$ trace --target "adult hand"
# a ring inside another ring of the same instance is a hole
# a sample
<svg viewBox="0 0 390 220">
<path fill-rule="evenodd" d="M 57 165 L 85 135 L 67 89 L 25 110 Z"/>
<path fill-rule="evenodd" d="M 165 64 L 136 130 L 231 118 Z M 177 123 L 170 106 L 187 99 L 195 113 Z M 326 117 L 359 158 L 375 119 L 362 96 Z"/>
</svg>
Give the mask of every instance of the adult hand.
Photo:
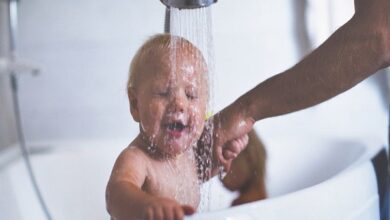
<svg viewBox="0 0 390 220">
<path fill-rule="evenodd" d="M 250 117 L 247 110 L 245 105 L 238 100 L 217 114 L 213 118 L 214 125 L 213 138 L 213 151 L 215 156 L 220 164 L 224 166 L 225 170 L 228 170 L 231 159 L 234 154 L 230 153 L 232 144 L 234 145 L 235 141 L 240 140 L 246 140 L 243 139 L 246 135 L 252 128 L 255 121 L 252 117 Z"/>
</svg>

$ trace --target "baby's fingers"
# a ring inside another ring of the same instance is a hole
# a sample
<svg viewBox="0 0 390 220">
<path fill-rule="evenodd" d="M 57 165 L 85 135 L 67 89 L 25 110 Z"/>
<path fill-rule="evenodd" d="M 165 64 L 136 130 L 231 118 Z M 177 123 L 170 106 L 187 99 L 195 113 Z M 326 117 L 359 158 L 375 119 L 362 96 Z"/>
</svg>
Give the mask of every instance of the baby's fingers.
<svg viewBox="0 0 390 220">
<path fill-rule="evenodd" d="M 247 146 L 249 138 L 248 139 L 248 135 L 245 135 L 240 138 L 238 138 L 228 142 L 223 148 L 223 155 L 226 160 L 233 159 Z"/>
<path fill-rule="evenodd" d="M 184 215 L 192 215 L 195 211 L 196 210 L 192 207 L 187 205 L 183 205 L 181 206 L 175 207 L 174 206 L 172 215 L 174 220 L 182 220 L 184 217 Z"/>
<path fill-rule="evenodd" d="M 174 219 L 177 220 L 182 220 L 184 217 L 184 211 L 182 207 L 175 207 L 174 210 L 174 214 L 173 212 L 174 216 Z"/>
<path fill-rule="evenodd" d="M 153 220 L 154 218 L 154 212 L 152 208 L 148 208 L 146 211 L 145 218 L 147 220 Z"/>
<path fill-rule="evenodd" d="M 241 137 L 234 140 L 233 139 L 233 144 L 237 153 L 239 153 L 247 146 L 249 139 L 248 135 L 246 133 L 245 135 Z"/>
<path fill-rule="evenodd" d="M 162 219 L 167 220 L 173 220 L 177 219 L 175 217 L 175 207 L 170 208 L 172 207 L 167 208 L 169 207 L 166 208 L 163 210 L 164 214 L 164 218 Z"/>
<path fill-rule="evenodd" d="M 224 159 L 229 160 L 233 159 L 237 157 L 237 153 L 234 151 L 229 150 L 231 149 L 224 149 L 223 151 L 223 155 Z"/>
<path fill-rule="evenodd" d="M 182 205 L 182 209 L 183 209 L 185 215 L 191 215 L 195 213 L 195 209 L 191 206 L 187 205 Z"/>
<path fill-rule="evenodd" d="M 157 220 L 165 220 L 164 216 L 164 212 L 163 208 L 159 207 L 156 207 L 155 210 L 154 215 L 154 219 Z"/>
</svg>

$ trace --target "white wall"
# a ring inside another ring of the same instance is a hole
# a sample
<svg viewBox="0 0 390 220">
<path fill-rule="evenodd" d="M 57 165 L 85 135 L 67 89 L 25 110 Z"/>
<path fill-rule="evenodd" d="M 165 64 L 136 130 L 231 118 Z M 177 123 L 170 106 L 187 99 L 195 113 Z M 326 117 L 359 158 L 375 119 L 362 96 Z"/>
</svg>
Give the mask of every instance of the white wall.
<svg viewBox="0 0 390 220">
<path fill-rule="evenodd" d="M 138 127 L 129 117 L 125 88 L 129 63 L 136 50 L 148 36 L 163 30 L 164 6 L 157 0 L 134 0 L 118 1 L 98 0 L 68 1 L 52 0 L 30 0 L 20 2 L 20 28 L 18 42 L 19 54 L 43 66 L 42 74 L 38 77 L 24 76 L 21 80 L 21 105 L 27 139 L 31 141 L 45 139 L 131 138 L 137 133 Z M 236 99 L 241 94 L 267 78 L 288 68 L 298 61 L 298 57 L 293 30 L 292 6 L 294 0 L 267 1 L 249 0 L 242 2 L 221 0 L 213 6 L 214 40 L 216 59 L 216 109 L 220 109 Z M 303 138 L 309 134 L 334 137 L 362 138 L 367 137 L 380 139 L 385 143 L 387 132 L 387 114 L 376 85 L 369 80 L 344 94 L 317 107 L 286 116 L 265 120 L 256 125 L 262 136 L 291 135 Z"/>
</svg>

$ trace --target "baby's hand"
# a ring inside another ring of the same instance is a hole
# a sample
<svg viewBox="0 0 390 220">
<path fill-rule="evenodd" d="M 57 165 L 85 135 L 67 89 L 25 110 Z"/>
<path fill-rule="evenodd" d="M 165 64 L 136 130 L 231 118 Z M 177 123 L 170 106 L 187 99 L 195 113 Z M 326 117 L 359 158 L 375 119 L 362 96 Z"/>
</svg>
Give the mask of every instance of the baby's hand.
<svg viewBox="0 0 390 220">
<path fill-rule="evenodd" d="M 148 203 L 144 213 L 144 219 L 149 220 L 180 220 L 184 218 L 184 215 L 191 215 L 195 212 L 194 208 L 188 205 L 181 205 L 177 202 L 171 199 L 155 197 Z"/>
<path fill-rule="evenodd" d="M 245 149 L 248 143 L 249 139 L 248 135 L 245 134 L 245 135 L 241 137 L 228 142 L 224 145 L 222 150 L 222 154 L 225 160 L 225 163 L 221 164 L 224 166 L 225 170 L 226 171 L 227 171 L 231 168 L 230 167 L 232 160 L 236 158 L 241 151 Z"/>
</svg>

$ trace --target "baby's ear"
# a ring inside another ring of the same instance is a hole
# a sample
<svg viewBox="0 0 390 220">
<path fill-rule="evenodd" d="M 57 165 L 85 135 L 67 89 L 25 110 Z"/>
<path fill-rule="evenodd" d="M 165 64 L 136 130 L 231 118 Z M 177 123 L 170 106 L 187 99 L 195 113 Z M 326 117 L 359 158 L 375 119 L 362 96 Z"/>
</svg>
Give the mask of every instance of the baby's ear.
<svg viewBox="0 0 390 220">
<path fill-rule="evenodd" d="M 134 88 L 128 88 L 128 95 L 130 107 L 130 112 L 133 118 L 136 122 L 140 122 L 139 116 L 138 103 L 136 96 L 136 92 L 135 92 Z"/>
</svg>

